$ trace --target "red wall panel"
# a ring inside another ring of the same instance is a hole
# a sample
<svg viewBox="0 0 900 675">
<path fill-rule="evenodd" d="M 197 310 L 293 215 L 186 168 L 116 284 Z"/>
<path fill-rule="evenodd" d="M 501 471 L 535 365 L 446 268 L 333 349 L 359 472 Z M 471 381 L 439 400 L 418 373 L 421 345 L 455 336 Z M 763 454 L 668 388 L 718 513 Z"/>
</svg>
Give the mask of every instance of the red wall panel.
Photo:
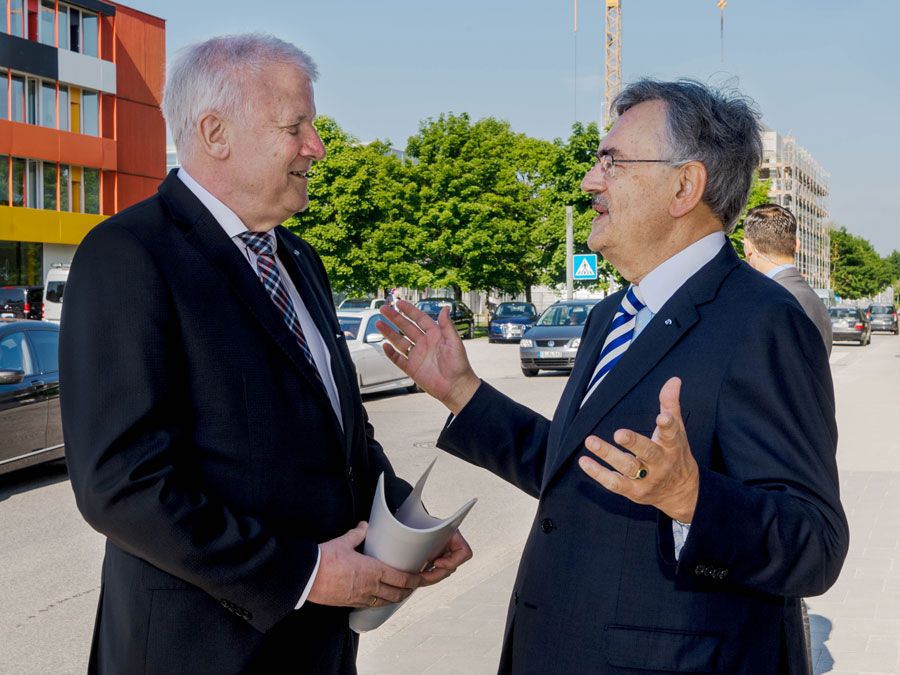
<svg viewBox="0 0 900 675">
<path fill-rule="evenodd" d="M 158 187 L 161 181 L 154 178 L 149 178 L 122 173 L 119 173 L 117 177 L 118 181 L 118 208 L 120 211 L 156 193 Z"/>
<path fill-rule="evenodd" d="M 126 99 L 156 106 L 160 105 L 165 73 L 165 20 L 152 16 L 112 2 L 116 7 L 116 20 L 117 94 L 120 99 Z"/>
<path fill-rule="evenodd" d="M 116 172 L 104 171 L 101 173 L 102 187 L 102 198 L 101 213 L 107 215 L 111 215 L 116 213 L 116 196 L 115 192 Z"/>
<path fill-rule="evenodd" d="M 117 102 L 116 113 L 118 133 L 118 170 L 124 172 L 150 177 L 159 180 L 165 177 L 166 158 L 165 153 L 165 124 L 161 113 L 157 107 L 120 99 Z"/>
</svg>

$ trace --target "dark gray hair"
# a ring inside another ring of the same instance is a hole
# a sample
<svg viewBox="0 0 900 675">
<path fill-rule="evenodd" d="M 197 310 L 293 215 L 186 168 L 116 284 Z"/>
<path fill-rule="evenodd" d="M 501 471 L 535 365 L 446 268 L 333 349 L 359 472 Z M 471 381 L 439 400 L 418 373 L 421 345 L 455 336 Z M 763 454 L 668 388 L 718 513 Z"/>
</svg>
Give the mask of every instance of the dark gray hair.
<svg viewBox="0 0 900 675">
<path fill-rule="evenodd" d="M 770 255 L 793 256 L 796 244 L 797 228 L 797 221 L 794 215 L 787 209 L 775 204 L 767 203 L 750 209 L 744 219 L 744 236 L 764 255 Z"/>
<path fill-rule="evenodd" d="M 161 108 L 177 147 L 179 160 L 183 162 L 193 152 L 195 123 L 201 114 L 212 110 L 246 125 L 254 100 L 246 92 L 247 83 L 256 78 L 267 65 L 278 63 L 293 65 L 311 81 L 315 81 L 318 75 L 316 66 L 312 59 L 297 47 L 271 35 L 253 33 L 215 37 L 206 41 L 190 45 L 181 50 L 169 68 Z"/>
<path fill-rule="evenodd" d="M 702 200 L 721 222 L 725 233 L 732 232 L 747 202 L 755 173 L 761 164 L 762 150 L 758 113 L 752 100 L 733 89 L 714 89 L 694 80 L 683 79 L 675 82 L 663 82 L 650 79 L 642 79 L 628 86 L 613 100 L 611 107 L 619 116 L 635 105 L 648 101 L 661 100 L 666 106 L 665 140 L 669 147 L 671 161 L 675 164 L 684 164 L 690 161 L 700 161 L 707 170 L 707 181 Z"/>
</svg>

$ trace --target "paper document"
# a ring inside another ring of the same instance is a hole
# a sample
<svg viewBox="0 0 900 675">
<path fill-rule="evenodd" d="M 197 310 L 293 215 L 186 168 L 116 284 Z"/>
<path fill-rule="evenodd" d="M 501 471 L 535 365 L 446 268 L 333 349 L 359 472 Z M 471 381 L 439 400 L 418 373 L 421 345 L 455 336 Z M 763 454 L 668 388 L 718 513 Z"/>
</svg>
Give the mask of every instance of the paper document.
<svg viewBox="0 0 900 675">
<path fill-rule="evenodd" d="M 412 573 L 422 571 L 440 555 L 477 499 L 473 498 L 448 519 L 440 519 L 429 515 L 425 510 L 421 498 L 425 482 L 434 464 L 434 459 L 416 484 L 414 489 L 395 514 L 391 514 L 385 499 L 384 488 L 384 473 L 380 476 L 372 506 L 364 549 L 365 554 L 398 569 Z M 383 607 L 354 609 L 350 615 L 350 628 L 359 633 L 376 628 L 389 618 L 404 602 L 400 602 Z"/>
</svg>

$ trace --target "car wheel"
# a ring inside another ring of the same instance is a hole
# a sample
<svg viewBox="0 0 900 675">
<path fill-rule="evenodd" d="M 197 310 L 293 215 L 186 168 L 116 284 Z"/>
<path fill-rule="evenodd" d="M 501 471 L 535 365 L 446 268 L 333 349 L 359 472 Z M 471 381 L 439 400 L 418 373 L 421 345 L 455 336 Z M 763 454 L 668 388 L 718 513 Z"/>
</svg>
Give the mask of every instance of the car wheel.
<svg viewBox="0 0 900 675">
<path fill-rule="evenodd" d="M 471 321 L 468 325 L 468 329 L 464 337 L 464 339 L 469 339 L 469 340 L 473 339 L 474 335 L 474 325 Z"/>
<path fill-rule="evenodd" d="M 540 369 L 535 368 L 531 368 L 521 367 L 522 372 L 525 377 L 533 377 L 537 375 Z"/>
<path fill-rule="evenodd" d="M 489 338 L 489 343 L 494 343 L 497 341 L 493 338 Z"/>
<path fill-rule="evenodd" d="M 867 344 L 866 338 L 864 337 L 863 337 L 859 339 L 859 345 L 862 346 L 866 346 Z"/>
</svg>

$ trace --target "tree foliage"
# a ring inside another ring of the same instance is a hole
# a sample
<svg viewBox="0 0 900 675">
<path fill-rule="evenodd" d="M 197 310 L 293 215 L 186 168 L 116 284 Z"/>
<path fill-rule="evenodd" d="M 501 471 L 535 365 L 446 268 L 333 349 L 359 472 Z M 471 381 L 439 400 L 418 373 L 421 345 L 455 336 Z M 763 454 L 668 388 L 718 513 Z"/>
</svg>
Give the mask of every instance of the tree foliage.
<svg viewBox="0 0 900 675">
<path fill-rule="evenodd" d="M 884 259 L 879 256 L 870 242 L 847 232 L 845 226 L 831 230 L 831 279 L 836 295 L 848 299 L 856 299 L 874 296 L 888 286 L 893 280 L 892 276 L 893 272 L 891 258 Z"/>
<path fill-rule="evenodd" d="M 761 180 L 758 175 L 754 178 L 747 204 L 734 230 L 729 237 L 735 249 L 741 258 L 745 259 L 743 244 L 744 232 L 743 222 L 746 215 L 749 210 L 755 207 L 769 202 L 768 194 L 770 186 L 770 180 Z"/>
</svg>

